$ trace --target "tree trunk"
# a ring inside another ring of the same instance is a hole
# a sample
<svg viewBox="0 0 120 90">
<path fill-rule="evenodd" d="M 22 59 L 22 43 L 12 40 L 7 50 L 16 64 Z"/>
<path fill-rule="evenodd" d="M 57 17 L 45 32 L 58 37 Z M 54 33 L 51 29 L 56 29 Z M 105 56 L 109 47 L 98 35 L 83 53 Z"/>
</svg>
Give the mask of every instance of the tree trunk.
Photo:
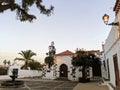
<svg viewBox="0 0 120 90">
<path fill-rule="evenodd" d="M 48 68 L 50 69 L 51 68 L 51 64 L 49 62 L 48 64 Z"/>
<path fill-rule="evenodd" d="M 28 69 L 28 63 L 29 62 L 25 61 L 25 67 L 23 68 Z"/>
<path fill-rule="evenodd" d="M 89 81 L 87 80 L 86 75 L 86 66 L 83 66 L 82 69 L 82 77 L 79 78 L 79 82 L 85 83 Z"/>
<path fill-rule="evenodd" d="M 86 74 L 85 69 L 86 71 L 86 66 L 83 66 L 82 71 L 82 78 L 85 79 L 86 79 Z"/>
</svg>

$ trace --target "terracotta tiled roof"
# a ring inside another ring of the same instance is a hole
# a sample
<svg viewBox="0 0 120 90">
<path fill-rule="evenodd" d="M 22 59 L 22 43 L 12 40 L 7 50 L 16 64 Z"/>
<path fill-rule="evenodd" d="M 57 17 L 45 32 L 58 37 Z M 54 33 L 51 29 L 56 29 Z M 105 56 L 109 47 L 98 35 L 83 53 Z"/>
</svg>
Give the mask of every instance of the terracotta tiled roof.
<svg viewBox="0 0 120 90">
<path fill-rule="evenodd" d="M 69 55 L 73 55 L 74 53 L 68 50 L 65 51 L 57 54 L 56 55 L 56 56 L 60 56 Z"/>
</svg>

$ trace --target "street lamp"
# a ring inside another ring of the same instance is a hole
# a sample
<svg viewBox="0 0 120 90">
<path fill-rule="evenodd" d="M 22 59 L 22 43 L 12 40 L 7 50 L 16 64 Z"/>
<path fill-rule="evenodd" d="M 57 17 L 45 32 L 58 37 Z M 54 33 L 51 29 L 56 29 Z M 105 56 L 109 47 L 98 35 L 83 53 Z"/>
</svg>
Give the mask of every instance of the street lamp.
<svg viewBox="0 0 120 90">
<path fill-rule="evenodd" d="M 119 22 L 113 22 L 108 24 L 109 19 L 109 15 L 105 14 L 104 15 L 102 18 L 105 24 L 108 25 L 119 26 Z"/>
</svg>

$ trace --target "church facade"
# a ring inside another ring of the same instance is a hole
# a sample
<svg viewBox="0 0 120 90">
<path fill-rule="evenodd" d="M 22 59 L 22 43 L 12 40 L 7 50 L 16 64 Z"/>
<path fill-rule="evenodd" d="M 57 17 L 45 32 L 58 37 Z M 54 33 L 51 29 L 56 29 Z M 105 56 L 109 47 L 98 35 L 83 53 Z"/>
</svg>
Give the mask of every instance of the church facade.
<svg viewBox="0 0 120 90">
<path fill-rule="evenodd" d="M 60 53 L 56 54 L 54 58 L 55 58 L 55 64 L 52 66 L 50 71 L 48 71 L 45 69 L 47 66 L 44 67 L 43 74 L 43 78 L 46 79 L 54 79 L 61 78 L 65 78 L 72 81 L 79 81 L 79 78 L 82 77 L 82 67 L 74 67 L 72 64 L 72 59 L 73 55 L 74 55 L 76 54 L 68 50 L 67 50 L 65 51 L 64 51 Z M 93 72 L 91 66 L 90 69 L 89 67 L 87 71 L 88 75 L 88 78 L 92 78 L 93 76 Z M 100 52 L 96 50 L 97 51 L 90 51 L 95 53 L 94 54 L 97 52 Z"/>
<path fill-rule="evenodd" d="M 57 65 L 57 75 L 58 79 L 60 77 L 65 77 L 72 81 L 78 81 L 78 78 L 82 76 L 82 73 L 78 71 L 78 68 L 73 67 L 72 63 L 71 65 L 72 57 L 74 54 L 74 53 L 68 50 L 65 51 L 55 55 L 55 62 Z"/>
</svg>

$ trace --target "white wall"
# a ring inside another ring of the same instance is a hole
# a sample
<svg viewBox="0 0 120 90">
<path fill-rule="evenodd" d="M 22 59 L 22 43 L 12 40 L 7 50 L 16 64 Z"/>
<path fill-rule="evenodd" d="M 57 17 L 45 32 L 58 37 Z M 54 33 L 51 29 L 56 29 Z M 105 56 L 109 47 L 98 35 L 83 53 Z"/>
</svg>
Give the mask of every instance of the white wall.
<svg viewBox="0 0 120 90">
<path fill-rule="evenodd" d="M 66 64 L 68 68 L 68 79 L 72 81 L 79 81 L 79 77 L 82 77 L 82 71 L 78 70 L 81 68 L 79 67 L 74 67 L 76 68 L 75 73 L 75 78 L 70 74 L 72 74 L 72 70 L 73 66 L 71 63 L 72 59 L 72 55 L 65 55 L 63 56 L 58 56 L 56 57 L 57 71 L 57 77 L 60 77 L 59 73 L 61 73 L 59 71 L 60 67 L 62 64 Z M 92 74 L 92 68 L 88 69 L 90 70 L 90 79 L 93 75 Z"/>
<path fill-rule="evenodd" d="M 34 70 L 19 70 L 21 71 L 17 71 L 19 72 L 18 77 L 19 78 L 29 77 L 42 76 L 42 71 Z M 0 80 L 8 79 L 12 79 L 10 77 L 11 74 L 8 73 L 8 75 L 0 75 Z"/>
<path fill-rule="evenodd" d="M 42 76 L 42 71 L 34 70 L 32 70 L 28 69 L 30 70 L 25 70 L 19 69 L 22 67 L 18 64 L 16 63 L 18 62 L 14 62 L 13 64 L 9 66 L 8 72 L 8 76 L 11 76 L 12 74 L 13 69 L 18 69 L 18 78 L 30 77 L 41 76 Z"/>
<path fill-rule="evenodd" d="M 41 76 L 42 76 L 42 71 L 34 70 L 20 70 L 18 76 L 18 78 L 30 77 Z"/>
<path fill-rule="evenodd" d="M 46 72 L 45 77 L 42 77 L 42 79 L 56 79 L 58 77 L 54 76 L 54 70 L 49 71 L 51 72 Z"/>
<path fill-rule="evenodd" d="M 72 56 L 70 55 L 65 55 L 67 56 L 57 56 L 56 58 L 57 70 L 57 77 L 60 77 L 59 73 L 59 69 L 61 68 L 59 68 L 62 64 L 66 64 L 68 68 L 68 79 L 70 77 L 70 73 L 72 65 L 71 64 L 72 57 L 71 59 Z"/>
<path fill-rule="evenodd" d="M 108 62 L 107 64 L 108 60 L 107 62 L 106 58 L 104 54 L 104 52 L 103 50 L 101 57 L 101 73 L 103 78 L 108 79 L 109 79 L 108 72 L 109 72 L 108 67 Z"/>
<path fill-rule="evenodd" d="M 115 86 L 116 86 L 115 81 L 115 75 L 114 66 L 113 59 L 113 55 L 117 54 L 118 62 L 119 72 L 120 74 L 120 35 L 119 37 L 120 34 L 118 30 L 120 30 L 120 27 L 116 26 L 113 26 L 109 34 L 107 40 L 106 38 L 105 47 L 105 54 L 106 60 L 109 59 L 109 63 L 110 75 L 110 83 L 111 83 Z M 118 14 L 119 15 L 116 15 L 120 17 L 120 11 Z M 116 20 L 115 21 L 119 20 L 118 19 L 118 17 L 116 17 Z"/>
<path fill-rule="evenodd" d="M 120 39 L 119 39 L 115 42 L 117 43 L 114 43 L 112 47 L 108 49 L 106 49 L 106 60 L 109 59 L 109 63 L 110 75 L 110 82 L 115 86 L 116 86 L 115 83 L 115 75 L 114 66 L 113 59 L 113 55 L 117 54 L 118 62 L 118 67 L 120 71 Z M 110 42 L 106 42 L 109 43 L 109 44 L 106 45 L 109 45 L 110 43 L 111 46 Z M 119 73 L 120 73 L 120 72 L 119 71 Z"/>
</svg>

